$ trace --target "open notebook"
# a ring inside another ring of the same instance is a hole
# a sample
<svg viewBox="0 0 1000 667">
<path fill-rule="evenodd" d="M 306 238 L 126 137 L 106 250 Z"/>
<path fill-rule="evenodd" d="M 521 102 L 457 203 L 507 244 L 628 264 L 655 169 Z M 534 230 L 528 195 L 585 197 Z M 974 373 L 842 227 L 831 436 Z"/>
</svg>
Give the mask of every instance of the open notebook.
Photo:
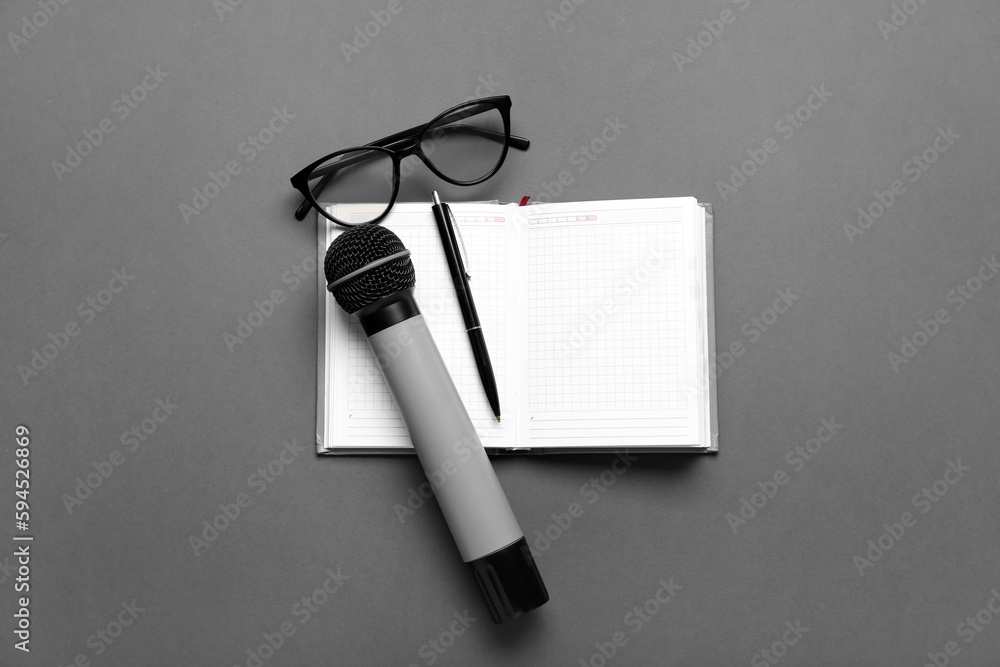
<svg viewBox="0 0 1000 667">
<path fill-rule="evenodd" d="M 496 423 L 479 377 L 430 205 L 397 203 L 382 224 L 394 231 L 410 251 L 416 274 L 415 297 L 483 443 L 489 453 L 536 453 L 622 451 L 716 451 L 718 447 L 714 381 L 708 369 L 714 350 L 712 266 L 712 218 L 710 208 L 690 197 L 544 204 L 521 207 L 511 204 L 451 204 L 464 242 L 470 282 L 498 384 L 503 421 Z M 360 325 L 335 303 L 320 269 L 317 447 L 322 454 L 395 453 L 413 449 Z M 341 228 L 318 215 L 319 266 Z M 348 220 L 365 205 L 333 206 L 333 215 Z"/>
</svg>

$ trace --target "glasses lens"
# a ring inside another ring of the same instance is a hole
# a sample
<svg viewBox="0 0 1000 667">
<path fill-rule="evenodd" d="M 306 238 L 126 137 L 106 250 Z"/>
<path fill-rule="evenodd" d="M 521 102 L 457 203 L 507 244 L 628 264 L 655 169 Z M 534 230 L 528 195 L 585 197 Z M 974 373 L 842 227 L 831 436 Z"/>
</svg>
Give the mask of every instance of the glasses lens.
<svg viewBox="0 0 1000 667">
<path fill-rule="evenodd" d="M 507 145 L 508 133 L 500 110 L 491 104 L 475 103 L 459 109 L 439 119 L 425 131 L 421 139 L 421 147 L 426 157 L 440 173 L 455 181 L 463 183 L 474 182 L 488 176 L 502 159 Z"/>
<path fill-rule="evenodd" d="M 393 161 L 388 153 L 378 150 L 360 148 L 336 155 L 315 168 L 309 175 L 309 190 L 313 191 L 318 185 L 321 189 L 313 195 L 322 210 L 324 204 L 371 204 L 354 214 L 351 219 L 344 222 L 362 224 L 378 218 L 389 206 L 393 191 Z"/>
</svg>

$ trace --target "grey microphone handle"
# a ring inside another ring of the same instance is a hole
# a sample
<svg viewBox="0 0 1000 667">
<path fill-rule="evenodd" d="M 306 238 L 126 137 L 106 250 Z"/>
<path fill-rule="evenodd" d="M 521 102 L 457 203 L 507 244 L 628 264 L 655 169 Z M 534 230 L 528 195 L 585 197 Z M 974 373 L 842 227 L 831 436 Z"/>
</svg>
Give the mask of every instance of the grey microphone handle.
<svg viewBox="0 0 1000 667">
<path fill-rule="evenodd" d="M 422 315 L 417 314 L 370 335 L 368 341 L 407 429 L 417 456 L 433 488 L 439 504 L 464 561 L 470 562 L 509 546 L 522 539 L 523 535 L 465 407 Z"/>
</svg>

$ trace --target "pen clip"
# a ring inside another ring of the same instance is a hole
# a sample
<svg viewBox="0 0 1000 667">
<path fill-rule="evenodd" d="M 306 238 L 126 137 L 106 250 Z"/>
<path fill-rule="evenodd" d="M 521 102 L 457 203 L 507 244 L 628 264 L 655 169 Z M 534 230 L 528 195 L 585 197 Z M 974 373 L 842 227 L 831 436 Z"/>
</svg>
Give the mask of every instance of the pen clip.
<svg viewBox="0 0 1000 667">
<path fill-rule="evenodd" d="M 464 242 L 460 228 L 450 206 L 446 202 L 443 206 L 452 226 L 456 233 L 460 246 L 457 250 L 460 256 L 464 273 L 467 279 L 471 279 L 472 277 L 469 271 L 469 265 L 468 260 L 469 256 L 465 247 Z"/>
</svg>

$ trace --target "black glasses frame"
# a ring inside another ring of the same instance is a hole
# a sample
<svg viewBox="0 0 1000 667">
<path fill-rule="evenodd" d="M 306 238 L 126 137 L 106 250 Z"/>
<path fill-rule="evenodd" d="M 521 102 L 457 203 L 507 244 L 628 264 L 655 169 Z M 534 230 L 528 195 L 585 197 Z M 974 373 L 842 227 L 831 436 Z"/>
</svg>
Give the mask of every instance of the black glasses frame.
<svg viewBox="0 0 1000 667">
<path fill-rule="evenodd" d="M 425 124 L 414 127 L 367 144 L 336 151 L 312 163 L 290 178 L 292 186 L 303 195 L 304 200 L 295 211 L 295 218 L 302 221 L 312 207 L 325 217 L 337 224 L 348 227 L 379 223 L 389 213 L 399 192 L 400 180 L 400 162 L 409 155 L 416 155 L 437 176 L 450 183 L 463 186 L 475 185 L 492 177 L 500 168 L 504 162 L 510 147 L 520 150 L 527 150 L 531 144 L 528 139 L 510 133 L 510 110 L 512 103 L 508 95 L 471 100 L 455 106 L 441 113 Z M 371 157 L 348 159 L 330 166 L 310 192 L 309 185 L 310 176 L 314 176 L 314 171 L 324 163 L 338 156 L 360 150 L 385 153 L 393 162 L 393 190 L 386 209 L 380 216 L 364 223 L 352 223 L 339 220 L 325 211 L 317 199 L 337 170 Z M 456 180 L 442 173 L 425 154 L 421 144 L 427 140 L 435 141 L 440 138 L 442 130 L 438 125 L 459 120 L 481 112 L 485 108 L 495 108 L 500 112 L 504 126 L 503 134 L 491 130 L 470 126 L 461 126 L 465 130 L 504 144 L 500 157 L 490 172 L 483 176 L 469 181 Z"/>
</svg>

